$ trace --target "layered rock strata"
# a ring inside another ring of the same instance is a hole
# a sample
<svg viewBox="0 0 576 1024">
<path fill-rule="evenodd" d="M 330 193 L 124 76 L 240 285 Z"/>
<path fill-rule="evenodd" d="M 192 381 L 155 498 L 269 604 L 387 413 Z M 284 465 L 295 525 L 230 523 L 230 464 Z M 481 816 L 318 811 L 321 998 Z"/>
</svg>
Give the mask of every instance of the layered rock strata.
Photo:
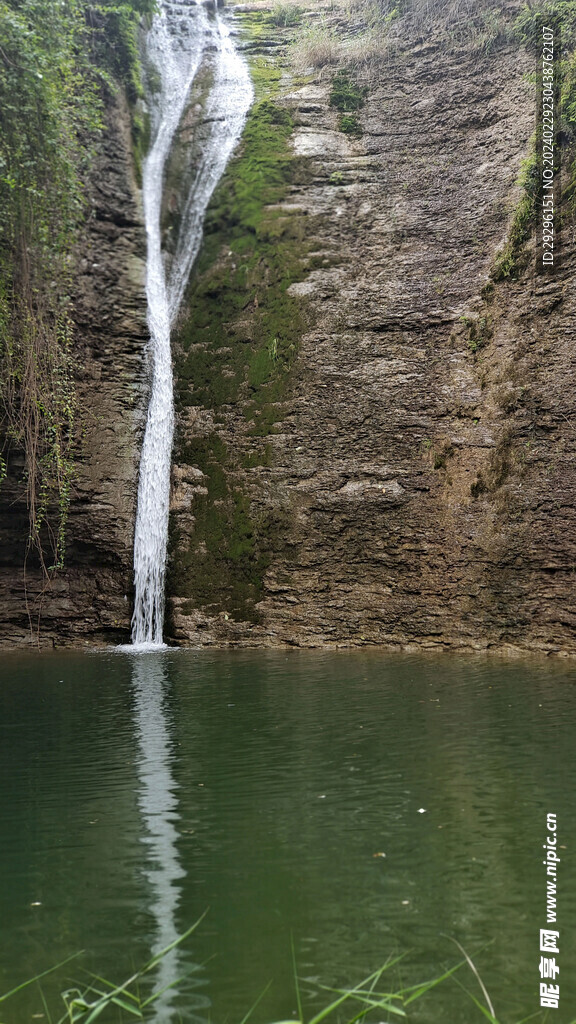
<svg viewBox="0 0 576 1024">
<path fill-rule="evenodd" d="M 174 485 L 170 597 L 172 638 L 184 644 L 343 646 L 368 644 L 574 653 L 574 435 L 572 400 L 574 298 L 569 289 L 574 257 L 572 239 L 565 229 L 562 266 L 549 279 L 536 272 L 534 258 L 513 278 L 494 282 L 495 253 L 504 246 L 521 191 L 516 181 L 535 126 L 535 87 L 527 80 L 533 61 L 510 40 L 500 39 L 489 53 L 470 40 L 451 40 L 434 32 L 396 45 L 384 60 L 354 76 L 364 100 L 346 122 L 334 104 L 335 66 L 298 75 L 281 49 L 282 29 L 262 31 L 262 4 L 241 8 L 254 36 L 250 48 L 261 93 L 239 155 L 217 197 L 176 350 L 180 421 Z M 276 147 L 276 161 L 265 167 L 258 155 L 258 130 Z M 334 29 L 345 34 L 347 26 L 331 6 Z M 245 194 L 252 168 L 252 204 Z"/>
</svg>

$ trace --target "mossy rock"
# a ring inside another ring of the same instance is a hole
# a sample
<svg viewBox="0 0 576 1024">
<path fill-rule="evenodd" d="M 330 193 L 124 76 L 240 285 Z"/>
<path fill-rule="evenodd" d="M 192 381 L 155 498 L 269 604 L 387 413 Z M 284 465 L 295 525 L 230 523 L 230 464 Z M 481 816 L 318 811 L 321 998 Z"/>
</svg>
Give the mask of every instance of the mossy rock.
<svg viewBox="0 0 576 1024">
<path fill-rule="evenodd" d="M 177 439 L 177 462 L 200 468 L 206 477 L 207 494 L 195 494 L 191 510 L 195 520 L 191 536 L 184 536 L 175 516 L 171 528 L 172 565 L 167 590 L 212 614 L 224 611 L 233 619 L 258 622 L 257 605 L 263 595 L 263 580 L 273 552 L 283 545 L 288 526 L 274 513 L 264 513 L 247 491 L 247 474 L 273 464 L 272 447 L 260 440 L 272 434 L 283 410 L 301 337 L 307 325 L 300 301 L 287 293 L 292 283 L 302 280 L 312 267 L 307 255 L 305 212 L 288 212 L 280 205 L 292 183 L 306 173 L 301 161 L 294 157 L 289 141 L 294 126 L 290 112 L 268 97 L 256 103 L 250 111 L 238 153 L 231 161 L 206 213 L 204 240 L 184 306 L 186 315 L 175 339 L 176 405 L 180 413 L 190 406 L 208 409 L 214 422 L 226 422 L 233 409 L 243 441 L 232 451 L 216 430 L 210 437 Z"/>
</svg>

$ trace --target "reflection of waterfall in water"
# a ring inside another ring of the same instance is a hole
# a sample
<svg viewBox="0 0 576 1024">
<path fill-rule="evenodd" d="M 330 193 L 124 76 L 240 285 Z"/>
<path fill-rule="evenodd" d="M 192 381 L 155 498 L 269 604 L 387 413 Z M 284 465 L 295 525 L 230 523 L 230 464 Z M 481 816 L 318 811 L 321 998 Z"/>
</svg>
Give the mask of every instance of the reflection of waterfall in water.
<svg viewBox="0 0 576 1024">
<path fill-rule="evenodd" d="M 186 874 L 180 863 L 177 847 L 178 802 L 175 794 L 176 786 L 172 772 L 173 755 L 171 738 L 164 706 L 167 682 L 165 672 L 157 657 L 138 656 L 133 662 L 133 680 L 135 703 L 135 716 L 140 754 L 138 762 L 139 791 L 138 804 L 146 832 L 143 840 L 148 849 L 148 859 L 152 865 L 146 872 L 152 891 L 151 912 L 156 921 L 157 938 L 152 951 L 153 956 L 174 941 L 182 931 L 177 926 L 176 915 L 180 900 L 179 880 Z M 174 984 L 182 975 L 183 950 L 177 947 L 160 960 L 154 979 L 155 992 Z M 159 1024 L 164 1024 L 181 1018 L 173 1005 L 176 992 L 170 987 L 154 1005 L 154 1020 Z M 182 1020 L 206 1023 L 206 1018 L 198 1016 L 197 1011 L 209 1008 L 209 1000 L 192 990 L 192 986 L 186 982 L 186 1011 L 182 1016 Z"/>
<path fill-rule="evenodd" d="M 201 240 L 205 210 L 239 137 L 253 96 L 248 69 L 234 47 L 228 27 L 219 14 L 209 17 L 203 4 L 192 0 L 162 0 L 146 38 L 145 59 L 148 66 L 147 100 L 151 117 L 151 147 L 143 166 L 143 196 L 147 241 L 147 273 L 146 286 L 152 362 L 152 380 L 147 420 L 141 456 L 134 548 L 135 602 L 132 626 L 132 642 L 136 645 L 162 646 L 171 459 L 174 419 L 170 335 Z M 167 262 L 162 252 L 161 212 L 166 164 L 195 78 L 200 68 L 210 66 L 212 85 L 205 103 L 202 126 L 202 148 L 188 193 L 181 200 L 181 221 L 174 255 Z"/>
</svg>

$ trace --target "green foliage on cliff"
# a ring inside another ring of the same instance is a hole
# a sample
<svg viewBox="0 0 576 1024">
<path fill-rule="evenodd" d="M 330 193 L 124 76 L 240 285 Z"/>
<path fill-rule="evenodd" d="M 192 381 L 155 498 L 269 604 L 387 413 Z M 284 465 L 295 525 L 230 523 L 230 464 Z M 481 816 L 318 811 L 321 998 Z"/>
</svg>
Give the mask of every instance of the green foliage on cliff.
<svg viewBox="0 0 576 1024">
<path fill-rule="evenodd" d="M 538 68 L 542 51 L 543 27 L 553 27 L 555 34 L 555 74 L 556 86 L 559 91 L 559 104 L 560 122 L 557 126 L 564 134 L 564 143 L 575 141 L 576 135 L 576 0 L 542 0 L 523 6 L 515 21 L 515 33 L 520 42 L 533 53 Z"/>
<path fill-rule="evenodd" d="M 555 176 L 559 173 L 561 162 L 569 166 L 568 182 L 564 181 L 562 195 L 558 195 L 557 225 L 561 224 L 561 216 L 575 214 L 576 168 L 574 145 L 576 137 L 576 0 L 534 0 L 521 9 L 514 22 L 514 30 L 517 40 L 533 55 L 536 78 L 541 72 L 543 27 L 554 29 L 555 145 Z M 542 170 L 540 166 L 540 156 L 542 148 L 542 124 L 538 123 L 532 142 L 532 151 L 524 162 L 518 182 L 522 189 L 522 195 L 514 214 L 506 245 L 497 255 L 491 277 L 496 281 L 515 276 L 525 268 L 527 262 L 526 243 L 533 233 L 542 203 Z"/>
<path fill-rule="evenodd" d="M 0 0 L 0 426 L 4 441 L 4 461 L 10 462 L 11 449 L 24 451 L 24 482 L 30 515 L 29 548 L 35 549 L 44 568 L 46 554 L 54 567 L 62 564 L 66 518 L 71 494 L 76 440 L 73 351 L 74 330 L 71 291 L 72 254 L 77 228 L 84 215 L 83 184 L 101 122 L 103 89 L 120 80 L 134 97 L 137 91 L 138 71 L 136 32 L 141 15 L 153 10 L 154 0 L 90 3 L 84 0 Z"/>
<path fill-rule="evenodd" d="M 576 0 L 533 0 L 521 9 L 515 21 L 515 32 L 523 44 L 540 52 L 542 43 L 542 26 L 551 23 L 558 25 L 561 29 L 563 38 L 563 45 L 568 46 L 576 44 Z"/>
<path fill-rule="evenodd" d="M 527 258 L 523 248 L 530 237 L 534 226 L 539 194 L 539 177 L 536 156 L 534 152 L 524 162 L 518 181 L 522 189 L 522 195 L 516 208 L 505 246 L 497 253 L 491 275 L 494 281 L 499 281 L 509 277 L 514 278 L 526 266 Z"/>
</svg>

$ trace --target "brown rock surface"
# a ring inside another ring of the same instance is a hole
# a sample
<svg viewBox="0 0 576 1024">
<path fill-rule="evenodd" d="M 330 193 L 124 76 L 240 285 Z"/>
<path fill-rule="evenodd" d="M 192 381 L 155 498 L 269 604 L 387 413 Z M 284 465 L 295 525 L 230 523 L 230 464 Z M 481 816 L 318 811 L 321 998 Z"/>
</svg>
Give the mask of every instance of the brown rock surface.
<svg viewBox="0 0 576 1024">
<path fill-rule="evenodd" d="M 216 598 L 204 599 L 193 580 L 205 560 L 204 519 L 195 520 L 195 495 L 173 512 L 172 634 L 177 642 L 314 646 L 375 644 L 576 653 L 576 603 L 571 584 L 574 571 L 574 432 L 572 406 L 574 299 L 568 288 L 574 260 L 573 241 L 565 235 L 563 265 L 550 280 L 535 274 L 533 261 L 520 280 L 501 283 L 483 298 L 497 247 L 503 244 L 521 191 L 515 183 L 534 128 L 535 94 L 523 76 L 532 61 L 509 42 L 484 55 L 468 45 L 447 46 L 433 35 L 392 52 L 378 78 L 371 77 L 357 139 L 338 130 L 338 113 L 329 103 L 331 72 L 288 85 L 274 101 L 290 111 L 296 124 L 290 144 L 300 172 L 275 214 L 307 224 L 303 236 L 319 260 L 287 293 L 300 303 L 308 325 L 267 443 L 270 456 L 258 467 L 251 410 L 255 390 L 245 385 L 234 402 L 194 411 L 193 382 L 182 421 L 179 464 L 187 447 L 214 432 L 227 451 L 231 484 L 248 497 L 256 547 L 266 554 L 261 586 L 247 615 L 234 605 L 234 584 Z M 229 325 L 230 346 L 251 342 L 259 295 Z M 258 524 L 281 523 L 273 541 Z M 224 553 L 219 564 L 224 572 L 233 570 L 233 557 Z M 485 329 L 483 348 L 470 340 Z"/>
</svg>

